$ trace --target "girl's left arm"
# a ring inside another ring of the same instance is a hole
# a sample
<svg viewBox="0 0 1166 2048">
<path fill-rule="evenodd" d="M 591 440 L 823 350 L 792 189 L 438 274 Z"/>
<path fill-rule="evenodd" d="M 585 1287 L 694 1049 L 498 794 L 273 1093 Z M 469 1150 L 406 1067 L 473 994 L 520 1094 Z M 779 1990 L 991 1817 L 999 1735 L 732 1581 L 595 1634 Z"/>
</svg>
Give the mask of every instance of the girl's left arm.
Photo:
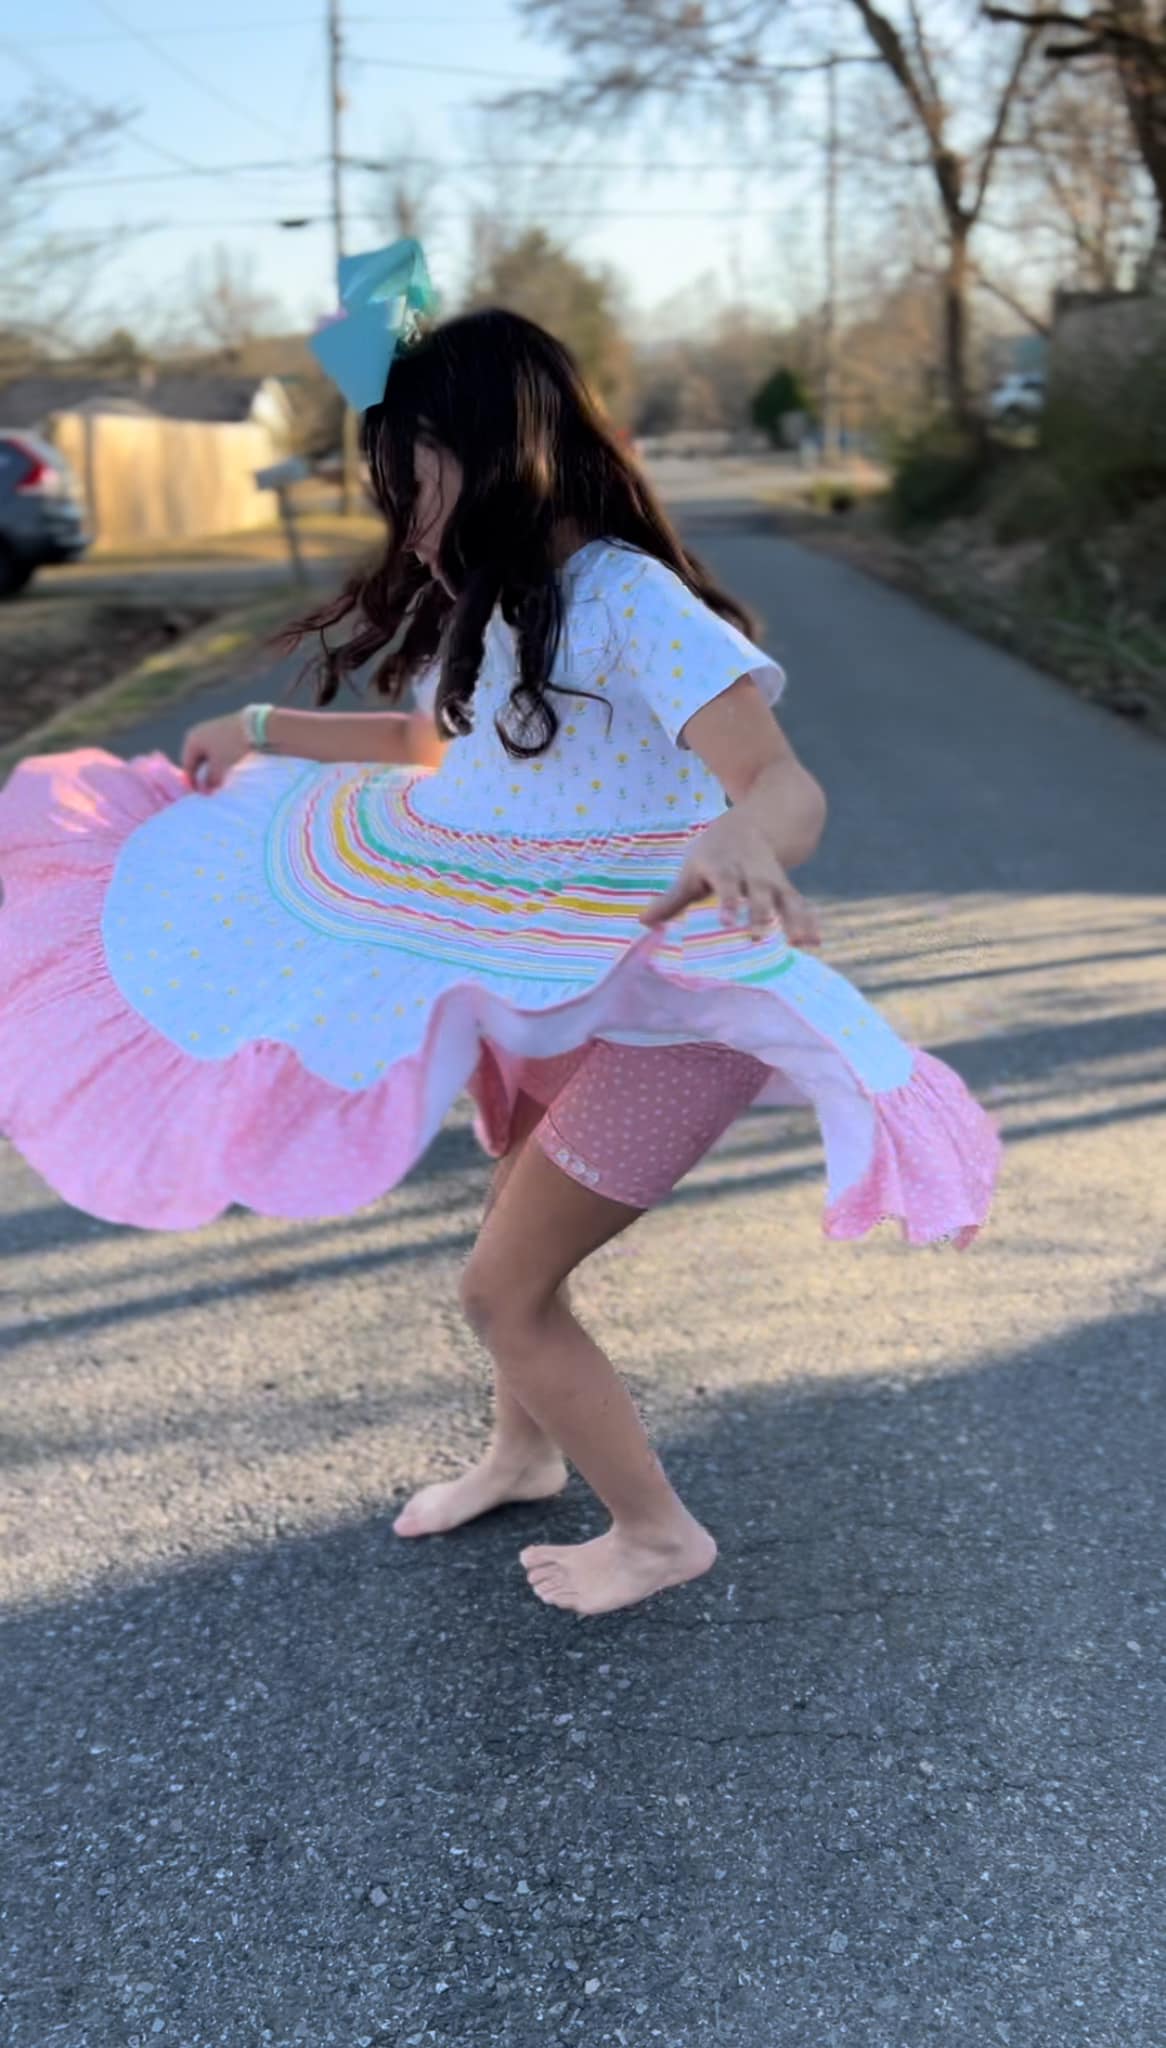
<svg viewBox="0 0 1166 2048">
<path fill-rule="evenodd" d="M 336 712 L 291 709 L 276 706 L 267 720 L 267 743 L 272 752 L 323 762 L 369 761 L 394 765 L 438 766 L 446 750 L 430 711 Z"/>
<path fill-rule="evenodd" d="M 358 713 L 273 708 L 267 718 L 268 751 L 323 763 L 370 762 L 433 768 L 439 765 L 446 746 L 437 731 L 431 711 Z M 185 736 L 181 766 L 198 791 L 210 793 L 221 785 L 226 775 L 249 751 L 250 742 L 241 711 L 196 724 Z"/>
<path fill-rule="evenodd" d="M 827 815 L 826 797 L 815 777 L 802 765 L 752 677 L 746 674 L 692 715 L 684 729 L 684 740 L 722 784 L 733 808 L 707 826 L 700 834 L 674 885 L 644 915 L 643 922 L 657 926 L 711 893 L 719 899 L 725 924 L 737 924 L 745 910 L 753 937 L 759 937 L 779 919 L 792 944 L 813 946 L 821 942 L 816 914 L 790 881 L 787 870 L 808 861 L 820 842 Z"/>
</svg>

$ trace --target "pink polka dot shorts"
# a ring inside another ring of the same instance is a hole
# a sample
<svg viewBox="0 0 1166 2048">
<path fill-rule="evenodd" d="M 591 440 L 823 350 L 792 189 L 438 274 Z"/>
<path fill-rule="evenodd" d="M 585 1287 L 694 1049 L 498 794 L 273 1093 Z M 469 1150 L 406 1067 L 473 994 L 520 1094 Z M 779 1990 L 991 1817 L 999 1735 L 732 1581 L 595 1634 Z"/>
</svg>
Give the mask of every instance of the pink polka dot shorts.
<svg viewBox="0 0 1166 2048">
<path fill-rule="evenodd" d="M 525 1061 L 520 1078 L 523 1091 L 547 1107 L 534 1137 L 546 1156 L 568 1176 L 613 1201 L 642 1211 L 653 1207 L 673 1189 L 757 1096 L 770 1071 L 763 1063 L 721 1044 L 705 1043 L 644 1047 L 598 1041 L 556 1058 Z"/>
</svg>

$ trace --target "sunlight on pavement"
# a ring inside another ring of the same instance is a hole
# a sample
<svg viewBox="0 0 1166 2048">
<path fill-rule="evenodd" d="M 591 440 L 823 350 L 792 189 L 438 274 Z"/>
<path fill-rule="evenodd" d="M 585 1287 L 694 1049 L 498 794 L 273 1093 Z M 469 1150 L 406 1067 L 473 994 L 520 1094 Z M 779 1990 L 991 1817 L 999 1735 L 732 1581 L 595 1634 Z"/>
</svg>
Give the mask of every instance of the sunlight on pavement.
<svg viewBox="0 0 1166 2048">
<path fill-rule="evenodd" d="M 1166 1003 L 1166 898 L 970 895 L 824 902 L 825 958 L 859 983 L 901 1033 L 950 1059 L 1003 1122 L 1008 1146 L 993 1223 L 969 1253 L 908 1250 L 889 1229 L 856 1247 L 823 1240 L 821 1151 L 810 1112 L 758 1112 L 744 1118 L 668 1204 L 592 1260 L 577 1286 L 578 1305 L 627 1373 L 666 1455 L 669 1435 L 699 1428 L 700 1400 L 764 1385 L 792 1396 L 807 1383 L 897 1385 L 983 1363 L 1106 1319 L 1140 1287 L 1165 1295 L 1166 1187 L 1147 1134 L 1165 1114 L 1160 1023 Z M 110 1229 L 60 1206 L 7 1147 L 0 1154 L 0 1339 L 9 1394 L 23 1405 L 22 1434 L 7 1443 L 11 1501 L 4 1597 L 24 1606 L 381 1514 L 412 1484 L 451 1472 L 481 1444 L 488 1423 L 487 1370 L 456 1309 L 456 1281 L 472 1240 L 487 1173 L 462 1111 L 428 1166 L 382 1204 L 348 1219 L 296 1225 L 234 1213 L 205 1233 L 173 1236 Z"/>
</svg>

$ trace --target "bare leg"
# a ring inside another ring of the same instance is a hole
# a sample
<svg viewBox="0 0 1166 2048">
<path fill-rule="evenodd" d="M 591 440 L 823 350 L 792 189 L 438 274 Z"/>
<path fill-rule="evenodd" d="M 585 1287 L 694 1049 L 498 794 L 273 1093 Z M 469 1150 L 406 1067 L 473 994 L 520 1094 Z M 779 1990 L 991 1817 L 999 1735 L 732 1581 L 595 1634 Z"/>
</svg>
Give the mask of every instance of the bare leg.
<svg viewBox="0 0 1166 2048">
<path fill-rule="evenodd" d="M 480 1461 L 455 1480 L 427 1485 L 412 1496 L 394 1522 L 394 1532 L 407 1537 L 444 1533 L 508 1501 L 529 1501 L 554 1495 L 566 1485 L 568 1473 L 559 1448 L 524 1407 L 507 1381 L 494 1369 L 494 1422 L 490 1446 Z M 544 1112 L 542 1106 L 527 1096 L 521 1096 L 516 1110 L 510 1147 L 495 1169 L 483 1216 L 483 1228 Z"/>
<path fill-rule="evenodd" d="M 635 1221 L 640 1212 L 607 1199 L 561 1173 L 535 1144 L 525 1147 L 485 1223 L 465 1275 L 463 1298 L 467 1313 L 493 1356 L 500 1382 L 566 1453 L 604 1503 L 613 1519 L 609 1531 L 589 1544 L 531 1547 L 520 1554 L 533 1590 L 547 1603 L 593 1614 L 618 1608 L 708 1571 L 717 1556 L 713 1539 L 678 1500 L 652 1448 L 630 1395 L 603 1352 L 582 1328 L 559 1292 L 568 1274 L 590 1254 Z"/>
</svg>

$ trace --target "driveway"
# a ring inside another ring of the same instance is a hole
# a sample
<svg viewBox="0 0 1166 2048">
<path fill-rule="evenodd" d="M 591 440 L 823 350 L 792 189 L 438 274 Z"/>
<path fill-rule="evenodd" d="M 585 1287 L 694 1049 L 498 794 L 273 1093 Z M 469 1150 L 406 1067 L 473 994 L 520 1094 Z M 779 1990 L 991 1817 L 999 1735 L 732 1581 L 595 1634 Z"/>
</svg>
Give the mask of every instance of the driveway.
<svg viewBox="0 0 1166 2048">
<path fill-rule="evenodd" d="M 1161 1902 L 1163 1695 L 1166 912 L 1162 827 L 1166 752 L 1032 671 L 830 560 L 776 539 L 728 500 L 686 511 L 693 544 L 760 611 L 792 678 L 784 722 L 832 800 L 824 847 L 798 878 L 824 908 L 825 948 L 906 1034 L 951 1061 L 1004 1119 L 1008 1160 L 992 1227 L 969 1253 L 907 1251 L 886 1232 L 855 1248 L 822 1240 L 820 1149 L 808 1114 L 751 1114 L 663 1208 L 584 1269 L 578 1303 L 628 1375 L 679 1488 L 722 1545 L 715 1573 L 640 1610 L 585 1623 L 534 1602 L 515 1558 L 526 1541 L 584 1537 L 601 1519 L 584 1488 L 421 1545 L 395 1540 L 389 1524 L 407 1490 L 474 1455 L 487 1429 L 487 1370 L 455 1307 L 487 1176 L 460 1111 L 409 1182 L 360 1216 L 298 1228 L 235 1213 L 195 1237 L 111 1229 L 64 1209 L 9 1150 L 0 1152 L 0 1274 L 8 1500 L 2 1778 L 8 1807 L 6 2033 L 12 2048 L 430 2048 L 599 2048 L 1161 2048 L 1166 2028 Z M 121 743 L 175 745 L 185 713 Z"/>
</svg>

